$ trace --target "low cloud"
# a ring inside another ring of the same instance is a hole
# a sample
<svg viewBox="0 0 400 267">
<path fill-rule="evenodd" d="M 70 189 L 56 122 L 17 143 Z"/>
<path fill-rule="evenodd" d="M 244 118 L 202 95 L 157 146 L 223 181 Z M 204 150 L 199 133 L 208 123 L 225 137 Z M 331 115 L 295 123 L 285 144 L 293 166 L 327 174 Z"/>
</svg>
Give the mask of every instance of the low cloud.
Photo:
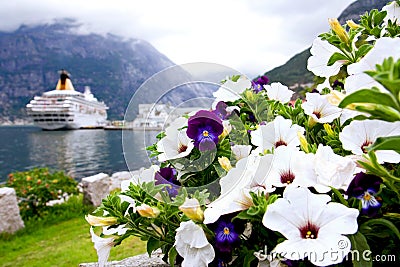
<svg viewBox="0 0 400 267">
<path fill-rule="evenodd" d="M 81 33 L 111 33 L 125 37 L 131 37 L 143 39 L 149 42 L 173 61 L 178 64 L 200 61 L 207 61 L 225 65 L 238 70 L 250 76 L 255 76 L 284 63 L 292 56 L 310 46 L 314 38 L 320 33 L 328 30 L 327 18 L 338 17 L 345 8 L 354 1 L 348 0 L 324 1 L 315 0 L 295 1 L 261 1 L 257 0 L 237 1 L 222 0 L 218 1 L 206 0 L 201 2 L 172 0 L 167 1 L 157 0 L 137 1 L 112 0 L 82 1 L 76 0 L 64 1 L 42 0 L 33 1 L 25 0 L 16 0 L 0 2 L 0 31 L 13 31 L 23 24 L 31 24 L 52 23 L 55 19 L 68 18 L 76 19 L 82 26 Z"/>
</svg>

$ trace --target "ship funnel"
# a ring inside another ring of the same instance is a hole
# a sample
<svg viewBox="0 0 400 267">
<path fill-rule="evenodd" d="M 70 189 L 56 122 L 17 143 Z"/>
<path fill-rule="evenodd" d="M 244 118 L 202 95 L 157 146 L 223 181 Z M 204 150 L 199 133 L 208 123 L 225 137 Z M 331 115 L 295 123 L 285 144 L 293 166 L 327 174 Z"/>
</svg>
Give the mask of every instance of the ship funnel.
<svg viewBox="0 0 400 267">
<path fill-rule="evenodd" d="M 60 75 L 60 77 L 56 87 L 56 90 L 75 90 L 69 77 L 69 73 L 67 71 L 63 70 L 61 70 Z"/>
</svg>

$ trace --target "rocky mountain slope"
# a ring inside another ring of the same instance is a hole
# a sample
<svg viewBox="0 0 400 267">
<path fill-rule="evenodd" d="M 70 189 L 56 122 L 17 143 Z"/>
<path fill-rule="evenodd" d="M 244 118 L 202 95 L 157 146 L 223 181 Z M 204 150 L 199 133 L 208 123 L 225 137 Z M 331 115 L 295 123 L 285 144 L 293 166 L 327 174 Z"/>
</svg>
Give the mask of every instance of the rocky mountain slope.
<svg viewBox="0 0 400 267">
<path fill-rule="evenodd" d="M 59 76 L 58 71 L 65 68 L 70 74 L 75 89 L 82 92 L 85 86 L 90 86 L 93 93 L 98 99 L 104 101 L 109 107 L 109 119 L 122 119 L 126 108 L 132 96 L 139 86 L 148 78 L 154 74 L 175 64 L 144 40 L 134 39 L 125 40 L 120 37 L 112 35 L 103 36 L 95 34 L 82 35 L 75 32 L 79 26 L 75 21 L 65 20 L 54 24 L 35 26 L 23 26 L 12 32 L 0 32 L 0 122 L 17 120 L 25 117 L 24 108 L 33 96 L 55 88 Z M 196 96 L 196 93 L 192 91 L 189 95 L 180 92 L 167 96 L 167 102 L 178 103 L 185 98 Z M 147 103 L 145 93 L 140 102 Z M 210 94 L 206 89 L 200 91 L 204 94 Z"/>
</svg>

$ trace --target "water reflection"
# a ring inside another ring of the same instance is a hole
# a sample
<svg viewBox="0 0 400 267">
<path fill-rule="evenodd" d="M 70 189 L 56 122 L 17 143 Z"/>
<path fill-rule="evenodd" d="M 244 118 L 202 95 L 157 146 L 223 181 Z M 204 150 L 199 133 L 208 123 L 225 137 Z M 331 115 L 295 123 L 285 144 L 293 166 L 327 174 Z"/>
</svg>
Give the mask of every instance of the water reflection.
<svg viewBox="0 0 400 267">
<path fill-rule="evenodd" d="M 128 170 L 127 163 L 129 164 L 129 169 L 134 170 L 143 167 L 150 167 L 150 162 L 145 147 L 153 143 L 158 132 L 125 131 L 124 136 L 130 140 L 129 145 L 123 151 L 122 144 L 122 131 L 92 130 L 58 131 L 43 131 L 37 128 L 31 127 L 0 127 L 0 182 L 5 181 L 7 174 L 16 171 L 23 171 L 35 167 L 48 167 L 54 170 L 62 170 L 79 180 L 83 177 L 99 173 L 100 172 L 111 174 L 115 172 Z M 124 152 L 128 161 L 125 162 Z"/>
<path fill-rule="evenodd" d="M 128 131 L 124 131 L 122 135 L 123 136 L 122 141 L 123 151 L 126 162 L 128 169 L 132 171 L 138 169 L 142 167 L 148 167 L 152 164 L 155 164 L 154 160 L 152 161 L 149 157 L 150 152 L 146 151 L 146 147 L 152 145 L 156 140 L 157 132 L 153 131 L 136 131 L 130 130 Z"/>
<path fill-rule="evenodd" d="M 29 158 L 32 166 L 42 165 L 45 161 L 47 165 L 56 167 L 57 169 L 66 170 L 68 174 L 74 177 L 78 176 L 83 173 L 90 173 L 91 171 L 100 170 L 103 166 L 107 168 L 109 163 L 107 161 L 110 152 L 110 148 L 106 138 L 106 133 L 102 130 L 80 130 L 76 131 L 45 131 L 33 132 L 28 136 L 29 154 Z"/>
</svg>

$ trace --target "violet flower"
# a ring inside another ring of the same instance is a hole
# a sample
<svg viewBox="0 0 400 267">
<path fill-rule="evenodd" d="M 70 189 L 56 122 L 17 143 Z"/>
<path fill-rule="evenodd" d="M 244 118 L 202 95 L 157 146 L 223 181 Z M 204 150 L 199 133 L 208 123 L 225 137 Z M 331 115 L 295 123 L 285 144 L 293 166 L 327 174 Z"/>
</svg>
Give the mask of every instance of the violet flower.
<svg viewBox="0 0 400 267">
<path fill-rule="evenodd" d="M 201 151 L 206 151 L 215 149 L 218 142 L 218 137 L 223 131 L 223 125 L 221 119 L 217 115 L 210 111 L 200 110 L 193 116 L 189 118 L 187 131 L 186 133 L 188 137 L 194 140 L 194 146 L 198 148 Z"/>
<path fill-rule="evenodd" d="M 252 80 L 252 85 L 253 89 L 257 94 L 265 88 L 263 86 L 269 83 L 269 79 L 266 75 L 262 76 L 253 81 Z"/>
<path fill-rule="evenodd" d="M 360 200 L 362 204 L 362 208 L 361 213 L 366 215 L 372 217 L 376 214 L 381 206 L 381 204 L 375 196 L 378 192 L 380 188 L 380 184 L 382 183 L 382 179 L 377 176 L 361 172 L 356 174 L 354 178 L 351 182 L 348 188 L 346 193 L 348 196 L 355 197 Z"/>
<path fill-rule="evenodd" d="M 216 257 L 218 261 L 218 266 L 228 266 L 228 264 L 232 259 L 232 250 L 240 243 L 239 235 L 234 225 L 231 221 L 231 216 L 224 216 L 224 218 L 220 218 L 214 225 L 215 240 L 214 245 L 216 252 Z"/>
<path fill-rule="evenodd" d="M 225 120 L 230 114 L 228 114 L 227 110 L 226 110 L 228 106 L 225 102 L 221 101 L 219 101 L 216 106 L 215 110 L 212 111 L 214 114 L 218 116 L 221 120 Z"/>
<path fill-rule="evenodd" d="M 168 193 L 170 197 L 175 197 L 178 193 L 179 187 L 180 189 L 180 184 L 178 180 L 176 179 L 177 175 L 177 171 L 173 168 L 167 167 L 163 168 L 159 168 L 161 169 L 159 171 L 155 173 L 155 184 L 157 185 L 164 184 L 168 185 L 164 188 Z"/>
</svg>

